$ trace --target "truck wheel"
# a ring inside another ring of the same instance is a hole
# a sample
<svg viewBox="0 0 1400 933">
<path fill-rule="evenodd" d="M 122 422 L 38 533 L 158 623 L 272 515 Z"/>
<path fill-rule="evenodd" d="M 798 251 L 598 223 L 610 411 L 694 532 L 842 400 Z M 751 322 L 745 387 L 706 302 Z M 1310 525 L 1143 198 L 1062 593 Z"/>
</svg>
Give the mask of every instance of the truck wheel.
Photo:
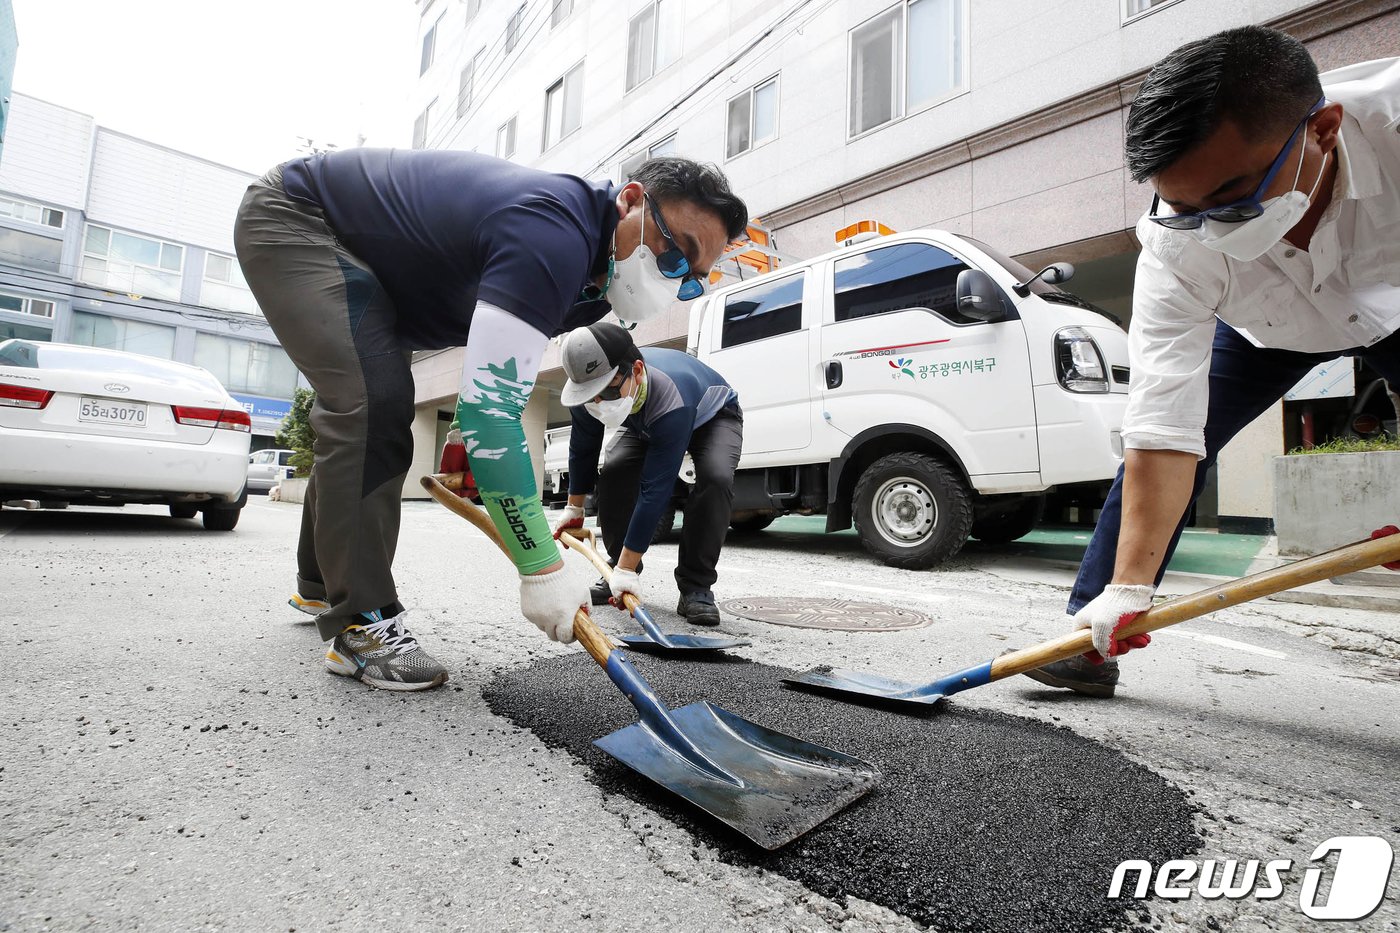
<svg viewBox="0 0 1400 933">
<path fill-rule="evenodd" d="M 190 519 L 195 517 L 198 512 L 198 506 L 191 503 L 173 503 L 169 505 L 170 517 L 177 519 Z"/>
<path fill-rule="evenodd" d="M 669 507 L 664 512 L 653 534 L 651 544 L 663 543 L 669 540 L 672 536 L 674 529 L 677 510 L 673 507 Z"/>
<path fill-rule="evenodd" d="M 855 487 L 853 517 L 861 542 L 867 551 L 889 565 L 906 569 L 928 569 L 954 556 L 966 542 L 973 518 L 972 500 L 963 481 L 953 469 L 931 456 L 914 453 L 895 453 L 880 458 L 864 471 Z"/>
<path fill-rule="evenodd" d="M 740 535 L 755 534 L 767 528 L 775 521 L 777 516 L 773 514 L 757 515 L 737 520 L 731 521 L 730 528 L 734 533 Z"/>
<path fill-rule="evenodd" d="M 988 544 L 1006 544 L 1025 536 L 1039 524 L 1045 510 L 1045 499 L 1043 495 L 1023 499 L 1011 507 L 977 518 L 972 525 L 971 537 Z"/>
</svg>

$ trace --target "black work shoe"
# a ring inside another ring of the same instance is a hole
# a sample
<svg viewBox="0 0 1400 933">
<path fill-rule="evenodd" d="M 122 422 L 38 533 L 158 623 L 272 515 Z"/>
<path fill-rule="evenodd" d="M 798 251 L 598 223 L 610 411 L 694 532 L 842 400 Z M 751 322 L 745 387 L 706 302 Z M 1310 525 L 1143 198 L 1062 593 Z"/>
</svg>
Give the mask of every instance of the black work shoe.
<svg viewBox="0 0 1400 933">
<path fill-rule="evenodd" d="M 681 594 L 676 611 L 693 625 L 711 627 L 718 626 L 720 619 L 720 613 L 715 603 L 713 593 L 707 589 Z"/>
<path fill-rule="evenodd" d="M 1119 678 L 1119 663 L 1115 660 L 1108 660 L 1101 664 L 1095 664 L 1080 655 L 1065 660 L 1054 662 L 1038 669 L 1022 672 L 1028 677 L 1040 683 L 1055 687 L 1065 688 L 1084 695 L 1101 698 L 1112 698 Z"/>
<path fill-rule="evenodd" d="M 590 588 L 591 602 L 593 606 L 600 606 L 608 604 L 612 594 L 610 585 L 606 578 L 600 577 Z"/>
</svg>

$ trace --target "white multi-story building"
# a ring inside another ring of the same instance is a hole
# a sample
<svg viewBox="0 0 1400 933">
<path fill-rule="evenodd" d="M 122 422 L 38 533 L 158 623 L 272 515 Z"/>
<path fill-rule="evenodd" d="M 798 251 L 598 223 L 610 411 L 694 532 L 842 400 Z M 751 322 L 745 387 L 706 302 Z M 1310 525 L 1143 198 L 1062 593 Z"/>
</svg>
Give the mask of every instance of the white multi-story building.
<svg viewBox="0 0 1400 933">
<path fill-rule="evenodd" d="M 251 412 L 256 447 L 269 446 L 297 385 L 305 385 L 260 313 L 234 255 L 232 232 L 235 212 L 252 175 L 98 126 L 90 116 L 21 94 L 13 94 L 0 170 L 0 339 L 11 337 L 88 344 L 192 363 L 210 369 Z"/>
<path fill-rule="evenodd" d="M 719 164 L 783 252 L 804 256 L 831 249 L 836 230 L 867 218 L 900 230 L 931 225 L 978 238 L 1034 266 L 1055 258 L 1079 266 L 1072 290 L 1127 319 L 1137 243 L 1132 231 L 1151 194 L 1128 177 L 1122 155 L 1125 112 L 1146 69 L 1174 47 L 1225 28 L 1250 23 L 1272 24 L 1304 39 L 1323 69 L 1397 53 L 1400 3 L 1390 0 L 1065 0 L 1053 4 L 987 0 L 790 0 L 770 8 L 683 0 L 416 0 L 421 14 L 421 72 L 416 93 L 415 145 L 492 153 L 543 169 L 618 180 L 648 155 L 675 153 Z M 1268 517 L 1271 504 L 1258 461 L 1282 450 L 1282 408 L 1276 408 L 1226 450 L 1220 465 L 1219 512 L 1248 524 Z M 415 366 L 424 421 L 449 408 L 456 389 L 455 354 L 423 358 Z M 684 309 L 639 332 L 640 342 L 677 344 L 685 339 Z M 545 425 L 564 421 L 563 409 L 538 395 L 529 412 L 533 446 Z M 541 385 L 559 384 L 561 373 L 547 368 Z"/>
</svg>

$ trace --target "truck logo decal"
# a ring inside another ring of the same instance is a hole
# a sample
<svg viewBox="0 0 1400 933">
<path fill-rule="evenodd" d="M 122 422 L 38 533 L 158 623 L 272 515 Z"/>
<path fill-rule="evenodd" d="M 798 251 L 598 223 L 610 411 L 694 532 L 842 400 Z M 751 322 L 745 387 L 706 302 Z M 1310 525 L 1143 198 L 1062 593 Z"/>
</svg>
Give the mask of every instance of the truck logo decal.
<svg viewBox="0 0 1400 933">
<path fill-rule="evenodd" d="M 951 342 L 951 338 L 943 338 L 943 339 L 896 345 L 847 351 L 835 354 L 836 357 L 851 357 L 859 359 L 874 357 L 895 355 L 897 351 L 919 348 L 924 348 Z"/>
<path fill-rule="evenodd" d="M 912 379 L 916 377 L 911 367 L 913 363 L 913 359 L 899 358 L 901 359 L 889 361 L 889 366 L 908 376 Z"/>
</svg>

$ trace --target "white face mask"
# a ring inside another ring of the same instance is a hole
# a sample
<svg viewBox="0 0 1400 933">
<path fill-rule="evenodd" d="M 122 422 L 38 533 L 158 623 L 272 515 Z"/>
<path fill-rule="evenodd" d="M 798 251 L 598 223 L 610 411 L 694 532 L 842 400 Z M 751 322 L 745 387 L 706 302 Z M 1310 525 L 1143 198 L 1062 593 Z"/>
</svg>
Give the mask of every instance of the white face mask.
<svg viewBox="0 0 1400 933">
<path fill-rule="evenodd" d="M 1204 246 L 1240 261 L 1251 261 L 1261 256 L 1281 240 L 1305 215 L 1325 172 L 1327 161 L 1325 155 L 1312 189 L 1306 194 L 1296 189 L 1303 162 L 1301 157 L 1295 174 L 1294 189 L 1282 196 L 1262 202 L 1263 213 L 1256 218 L 1238 223 L 1227 223 L 1206 219 L 1201 227 L 1187 232 L 1199 240 Z"/>
<path fill-rule="evenodd" d="M 637 324 L 656 316 L 677 300 L 678 280 L 668 279 L 660 271 L 655 255 L 645 243 L 644 236 L 647 212 L 644 200 L 641 211 L 641 230 L 637 247 L 631 255 L 624 259 L 615 259 L 606 298 L 620 321 L 629 324 Z"/>
<path fill-rule="evenodd" d="M 639 387 L 638 381 L 634 379 L 634 387 L 633 392 L 614 400 L 592 401 L 584 403 L 584 410 L 603 424 L 605 429 L 612 430 L 619 428 L 629 415 L 633 413 L 636 397 Z"/>
</svg>

